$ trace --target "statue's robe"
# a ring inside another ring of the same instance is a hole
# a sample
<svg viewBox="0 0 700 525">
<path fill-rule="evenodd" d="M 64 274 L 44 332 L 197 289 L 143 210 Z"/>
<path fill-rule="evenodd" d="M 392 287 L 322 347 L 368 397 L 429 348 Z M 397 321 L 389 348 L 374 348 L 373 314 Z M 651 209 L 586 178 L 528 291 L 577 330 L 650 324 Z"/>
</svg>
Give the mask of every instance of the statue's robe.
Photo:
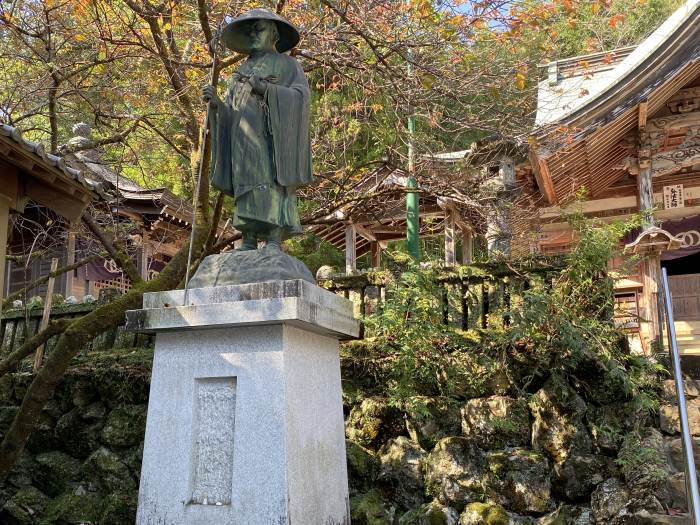
<svg viewBox="0 0 700 525">
<path fill-rule="evenodd" d="M 309 129 L 310 93 L 307 80 L 298 62 L 290 56 L 273 52 L 248 58 L 232 76 L 224 101 L 218 104 L 211 117 L 212 153 L 211 182 L 213 186 L 234 197 L 236 207 L 233 225 L 239 229 L 264 233 L 275 227 L 282 227 L 287 235 L 301 233 L 301 228 L 296 202 L 295 188 L 312 182 L 312 173 Z M 250 92 L 250 85 L 245 81 L 239 81 L 240 77 L 253 75 L 269 80 L 266 93 L 262 96 Z"/>
</svg>

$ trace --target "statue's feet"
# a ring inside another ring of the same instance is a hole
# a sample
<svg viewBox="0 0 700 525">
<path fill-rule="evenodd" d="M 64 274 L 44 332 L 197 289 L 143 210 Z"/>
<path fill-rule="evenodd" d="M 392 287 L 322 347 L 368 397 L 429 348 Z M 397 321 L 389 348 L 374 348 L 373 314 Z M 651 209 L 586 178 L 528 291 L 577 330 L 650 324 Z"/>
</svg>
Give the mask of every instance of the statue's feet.
<svg viewBox="0 0 700 525">
<path fill-rule="evenodd" d="M 257 250 L 257 240 L 255 239 L 245 239 L 244 237 L 244 241 L 241 246 L 238 247 L 233 250 L 237 252 Z"/>
</svg>

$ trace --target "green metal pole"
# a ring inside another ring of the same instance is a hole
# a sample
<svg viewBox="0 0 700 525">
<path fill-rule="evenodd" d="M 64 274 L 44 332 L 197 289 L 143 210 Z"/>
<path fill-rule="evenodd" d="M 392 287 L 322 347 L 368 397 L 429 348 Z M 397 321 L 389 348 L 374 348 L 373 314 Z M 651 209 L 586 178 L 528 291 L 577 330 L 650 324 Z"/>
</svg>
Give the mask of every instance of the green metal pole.
<svg viewBox="0 0 700 525">
<path fill-rule="evenodd" d="M 407 244 L 409 253 L 416 261 L 420 261 L 421 256 L 420 252 L 419 235 L 419 195 L 417 191 L 410 191 L 413 189 L 418 190 L 418 185 L 415 176 L 414 142 L 415 126 L 415 118 L 411 114 L 408 119 L 408 176 L 407 185 L 408 191 L 406 197 Z M 409 60 L 408 69 L 410 77 L 412 74 L 412 65 L 410 61 L 412 54 L 410 48 L 408 54 Z"/>
</svg>

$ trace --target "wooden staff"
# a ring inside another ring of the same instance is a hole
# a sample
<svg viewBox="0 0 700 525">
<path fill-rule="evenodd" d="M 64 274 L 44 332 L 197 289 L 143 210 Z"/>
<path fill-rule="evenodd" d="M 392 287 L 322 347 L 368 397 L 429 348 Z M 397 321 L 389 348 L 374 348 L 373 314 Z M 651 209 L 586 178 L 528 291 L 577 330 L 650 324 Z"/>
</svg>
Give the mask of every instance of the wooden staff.
<svg viewBox="0 0 700 525">
<path fill-rule="evenodd" d="M 193 205 L 193 210 L 191 234 L 186 270 L 183 306 L 187 305 L 188 293 L 188 288 L 190 277 L 190 269 L 192 261 L 195 230 L 196 226 L 197 202 L 200 192 L 206 143 L 209 133 L 211 102 L 208 102 L 205 116 L 203 137 L 200 146 L 200 160 L 195 191 L 195 199 Z M 213 39 L 209 46 L 212 57 L 212 63 L 209 80 L 209 85 L 214 85 L 215 80 L 218 55 L 218 48 L 219 40 L 224 21 L 222 20 Z"/>
</svg>

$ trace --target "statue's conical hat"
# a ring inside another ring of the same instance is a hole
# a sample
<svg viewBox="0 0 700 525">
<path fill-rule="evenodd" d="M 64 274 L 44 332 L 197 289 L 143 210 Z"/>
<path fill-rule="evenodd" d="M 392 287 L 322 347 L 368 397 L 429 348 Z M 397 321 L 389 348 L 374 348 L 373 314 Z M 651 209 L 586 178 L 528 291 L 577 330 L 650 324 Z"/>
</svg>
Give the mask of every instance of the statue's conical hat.
<svg viewBox="0 0 700 525">
<path fill-rule="evenodd" d="M 237 52 L 246 54 L 250 54 L 249 43 L 249 38 L 246 29 L 249 25 L 258 20 L 270 20 L 275 22 L 277 26 L 279 34 L 279 39 L 276 45 L 277 50 L 281 53 L 289 50 L 296 46 L 300 39 L 300 34 L 296 27 L 280 16 L 266 9 L 253 9 L 235 19 L 224 28 L 221 35 L 221 40 L 227 47 Z"/>
</svg>

